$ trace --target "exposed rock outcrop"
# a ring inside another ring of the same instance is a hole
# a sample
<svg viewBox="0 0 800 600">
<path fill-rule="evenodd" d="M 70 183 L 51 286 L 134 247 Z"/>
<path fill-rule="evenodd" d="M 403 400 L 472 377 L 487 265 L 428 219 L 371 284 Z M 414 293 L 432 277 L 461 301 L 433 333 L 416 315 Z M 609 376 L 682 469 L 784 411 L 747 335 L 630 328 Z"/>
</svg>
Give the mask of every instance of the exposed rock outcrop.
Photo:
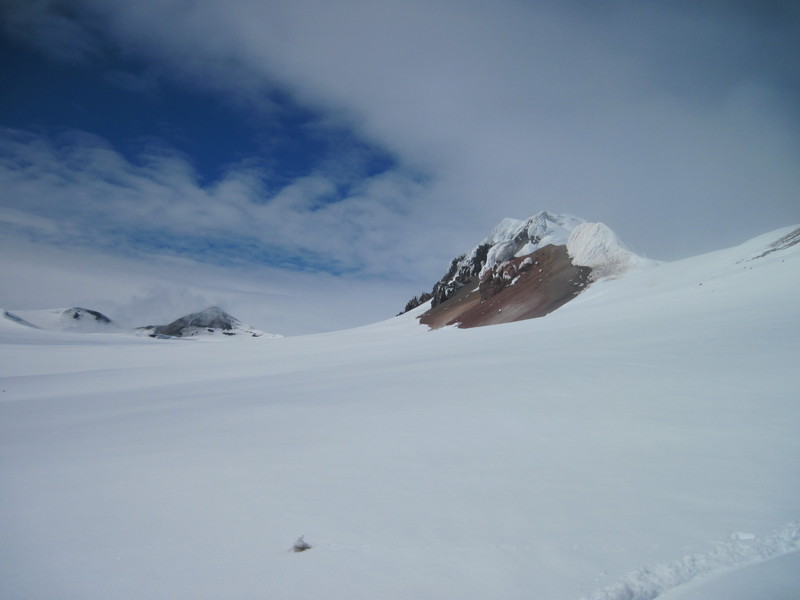
<svg viewBox="0 0 800 600">
<path fill-rule="evenodd" d="M 63 310 L 63 314 L 67 317 L 76 320 L 82 320 L 95 321 L 99 323 L 109 324 L 112 322 L 110 318 L 97 311 L 80 307 L 74 307 Z"/>
<path fill-rule="evenodd" d="M 469 252 L 453 259 L 447 272 L 429 293 L 413 298 L 406 306 L 406 312 L 430 299 L 430 309 L 418 318 L 432 329 L 453 324 L 463 328 L 509 322 L 543 316 L 558 308 L 581 292 L 589 282 L 603 278 L 619 276 L 630 269 L 655 263 L 635 255 L 623 245 L 611 229 L 601 223 L 588 223 L 574 216 L 553 214 L 543 211 L 525 220 L 505 219 L 493 228 L 489 236 Z"/>
<path fill-rule="evenodd" d="M 579 294 L 587 284 L 591 268 L 572 265 L 565 246 L 548 245 L 532 253 L 497 264 L 483 274 L 474 277 L 464 285 L 449 299 L 426 312 L 420 318 L 420 322 L 434 329 L 450 325 L 466 328 L 505 323 L 543 316 L 555 310 Z"/>
<path fill-rule="evenodd" d="M 431 299 L 431 306 L 435 307 L 451 298 L 465 285 L 485 270 L 512 258 L 527 255 L 549 244 L 564 245 L 573 229 L 585 221 L 571 215 L 550 213 L 546 211 L 542 211 L 525 220 L 521 220 L 506 218 L 496 225 L 487 237 L 470 251 L 453 259 L 447 272 L 434 286 L 431 292 L 422 294 L 410 300 L 403 312 L 413 309 Z"/>
</svg>

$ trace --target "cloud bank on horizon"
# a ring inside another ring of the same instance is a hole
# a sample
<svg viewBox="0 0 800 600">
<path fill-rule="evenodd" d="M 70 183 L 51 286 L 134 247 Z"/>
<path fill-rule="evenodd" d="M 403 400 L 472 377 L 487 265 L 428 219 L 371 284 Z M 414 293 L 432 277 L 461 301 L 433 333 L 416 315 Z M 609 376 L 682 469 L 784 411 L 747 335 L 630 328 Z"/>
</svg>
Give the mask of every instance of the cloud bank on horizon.
<svg viewBox="0 0 800 600">
<path fill-rule="evenodd" d="M 672 259 L 722 247 L 800 219 L 800 5 L 792 2 L 586 2 L 360 1 L 144 0 L 134 3 L 111 0 L 1 0 L 4 89 L 0 106 L 0 231 L 7 239 L 62 249 L 99 250 L 133 262 L 157 255 L 221 267 L 269 269 L 279 280 L 294 272 L 305 282 L 315 274 L 350 282 L 360 294 L 382 288 L 415 293 L 433 283 L 453 255 L 470 247 L 504 216 L 523 218 L 543 208 L 608 223 L 634 249 L 653 258 Z M 387 316 L 401 307 L 402 295 L 380 311 Z"/>
</svg>

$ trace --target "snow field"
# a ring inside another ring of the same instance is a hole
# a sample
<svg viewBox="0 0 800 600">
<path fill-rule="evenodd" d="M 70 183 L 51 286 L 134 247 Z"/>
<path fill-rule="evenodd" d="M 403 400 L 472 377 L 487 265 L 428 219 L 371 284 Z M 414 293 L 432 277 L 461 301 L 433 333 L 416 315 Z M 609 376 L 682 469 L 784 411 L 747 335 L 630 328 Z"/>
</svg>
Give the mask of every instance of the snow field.
<svg viewBox="0 0 800 600">
<path fill-rule="evenodd" d="M 441 599 L 496 598 L 506 594 L 542 599 L 650 599 L 699 577 L 795 550 L 797 539 L 790 524 L 800 518 L 798 355 L 800 341 L 796 247 L 749 263 L 738 263 L 770 240 L 633 273 L 615 281 L 601 282 L 547 318 L 480 329 L 427 332 L 409 315 L 355 330 L 293 338 L 177 341 L 25 331 L 10 323 L 0 327 L 0 597 L 40 599 L 390 598 Z M 301 534 L 313 548 L 298 555 L 290 547 Z"/>
</svg>

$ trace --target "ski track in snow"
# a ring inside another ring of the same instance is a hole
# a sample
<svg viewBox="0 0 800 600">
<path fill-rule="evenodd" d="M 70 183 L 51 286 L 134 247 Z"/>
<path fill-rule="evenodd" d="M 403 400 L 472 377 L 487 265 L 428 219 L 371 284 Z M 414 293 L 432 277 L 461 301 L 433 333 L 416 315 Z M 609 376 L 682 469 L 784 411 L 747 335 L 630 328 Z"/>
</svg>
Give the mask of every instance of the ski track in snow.
<svg viewBox="0 0 800 600">
<path fill-rule="evenodd" d="M 800 521 L 794 521 L 772 535 L 758 538 L 749 534 L 734 533 L 728 542 L 720 543 L 708 553 L 690 554 L 678 560 L 640 569 L 627 575 L 624 580 L 581 598 L 581 600 L 654 600 L 668 591 L 697 579 L 727 571 L 756 564 L 794 552 L 800 551 Z"/>
</svg>

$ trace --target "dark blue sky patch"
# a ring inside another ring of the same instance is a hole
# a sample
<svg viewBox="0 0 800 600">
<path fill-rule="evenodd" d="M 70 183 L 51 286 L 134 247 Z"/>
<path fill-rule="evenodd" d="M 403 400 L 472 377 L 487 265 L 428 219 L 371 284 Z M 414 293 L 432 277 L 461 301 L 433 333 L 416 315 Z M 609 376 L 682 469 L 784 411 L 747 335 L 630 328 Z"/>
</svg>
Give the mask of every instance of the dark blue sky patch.
<svg viewBox="0 0 800 600">
<path fill-rule="evenodd" d="M 180 151 L 197 172 L 202 185 L 216 181 L 233 165 L 255 158 L 264 168 L 270 187 L 279 188 L 300 177 L 339 162 L 354 170 L 353 177 L 371 176 L 395 165 L 391 155 L 357 138 L 348 130 L 319 125 L 319 115 L 293 102 L 287 94 L 275 90 L 264 100 L 265 110 L 246 109 L 207 91 L 184 88 L 155 74 L 142 63 L 116 56 L 110 51 L 90 62 L 77 63 L 55 62 L 0 35 L 0 77 L 5 83 L 0 99 L 0 125 L 51 134 L 70 129 L 85 131 L 105 139 L 128 160 L 135 164 L 151 145 L 160 145 Z"/>
</svg>

